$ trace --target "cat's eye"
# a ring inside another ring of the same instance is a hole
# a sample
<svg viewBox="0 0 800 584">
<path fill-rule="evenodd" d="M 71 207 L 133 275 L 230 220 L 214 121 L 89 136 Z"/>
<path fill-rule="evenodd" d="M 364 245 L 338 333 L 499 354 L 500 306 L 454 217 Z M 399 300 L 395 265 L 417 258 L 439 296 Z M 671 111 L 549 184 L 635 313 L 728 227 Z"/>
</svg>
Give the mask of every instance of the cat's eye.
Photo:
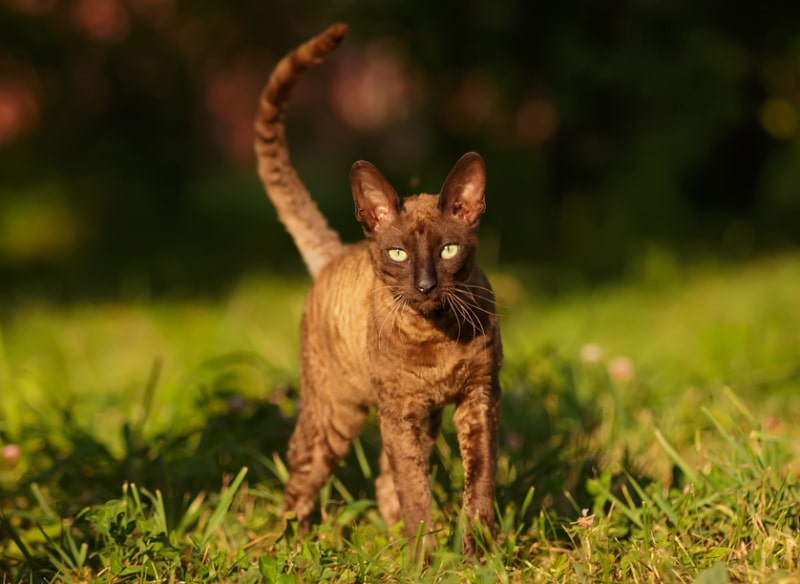
<svg viewBox="0 0 800 584">
<path fill-rule="evenodd" d="M 441 258 L 447 260 L 454 258 L 458 253 L 460 247 L 456 244 L 447 244 L 442 247 L 440 254 Z"/>
<path fill-rule="evenodd" d="M 396 262 L 403 262 L 407 260 L 408 256 L 407 252 L 402 249 L 398 248 L 393 248 L 388 250 L 388 254 L 391 259 Z"/>
</svg>

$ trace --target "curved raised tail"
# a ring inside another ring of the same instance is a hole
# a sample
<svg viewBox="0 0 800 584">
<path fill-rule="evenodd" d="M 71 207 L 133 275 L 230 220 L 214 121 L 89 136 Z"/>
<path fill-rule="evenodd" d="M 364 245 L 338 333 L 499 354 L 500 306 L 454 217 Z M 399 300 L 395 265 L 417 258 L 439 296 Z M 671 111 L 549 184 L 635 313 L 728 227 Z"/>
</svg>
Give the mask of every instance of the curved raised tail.
<svg viewBox="0 0 800 584">
<path fill-rule="evenodd" d="M 312 277 L 316 277 L 319 272 L 331 259 L 342 251 L 343 245 L 337 233 L 331 229 L 290 162 L 284 122 L 286 107 L 292 88 L 303 73 L 313 66 L 318 64 L 340 44 L 347 31 L 345 23 L 336 23 L 319 35 L 299 46 L 278 62 L 261 94 L 254 126 L 255 133 L 254 146 L 259 174 L 269 197 L 276 209 L 280 220 L 292 237 Z"/>
</svg>

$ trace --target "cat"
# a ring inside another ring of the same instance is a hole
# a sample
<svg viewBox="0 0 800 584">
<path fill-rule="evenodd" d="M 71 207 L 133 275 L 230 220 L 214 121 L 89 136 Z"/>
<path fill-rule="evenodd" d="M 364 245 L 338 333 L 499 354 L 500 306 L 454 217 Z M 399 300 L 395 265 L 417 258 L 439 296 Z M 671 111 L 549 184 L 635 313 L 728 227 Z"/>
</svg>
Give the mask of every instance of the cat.
<svg viewBox="0 0 800 584">
<path fill-rule="evenodd" d="M 484 211 L 485 165 L 478 153 L 467 153 L 454 165 L 438 195 L 421 194 L 400 199 L 385 177 L 369 162 L 357 161 L 349 172 L 357 218 L 364 230 L 365 241 L 345 246 L 319 211 L 290 163 L 283 122 L 290 92 L 300 75 L 323 59 L 341 43 L 348 27 L 339 22 L 288 54 L 277 64 L 261 94 L 255 125 L 255 149 L 259 174 L 283 224 L 292 237 L 314 281 L 305 302 L 301 326 L 301 405 L 288 452 L 289 478 L 284 491 L 284 514 L 294 513 L 304 533 L 318 493 L 357 437 L 371 408 L 377 408 L 382 445 L 375 491 L 379 512 L 388 527 L 403 520 L 406 535 L 413 541 L 421 534 L 426 551 L 436 547 L 429 480 L 429 459 L 446 404 L 455 404 L 454 418 L 464 471 L 462 552 L 472 555 L 476 550 L 476 534 L 490 546 L 494 531 L 494 500 L 502 350 L 492 288 L 475 261 L 478 222 Z"/>
</svg>

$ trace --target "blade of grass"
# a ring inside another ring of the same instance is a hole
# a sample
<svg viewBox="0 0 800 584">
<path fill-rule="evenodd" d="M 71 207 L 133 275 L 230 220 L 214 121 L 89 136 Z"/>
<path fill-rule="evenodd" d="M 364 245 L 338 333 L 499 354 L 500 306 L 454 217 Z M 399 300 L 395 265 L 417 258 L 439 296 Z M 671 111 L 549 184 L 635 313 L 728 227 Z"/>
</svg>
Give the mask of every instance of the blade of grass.
<svg viewBox="0 0 800 584">
<path fill-rule="evenodd" d="M 745 417 L 749 425 L 755 428 L 759 427 L 759 424 L 757 420 L 750 411 L 730 387 L 726 386 L 722 389 L 725 395 L 739 412 Z"/>
<path fill-rule="evenodd" d="M 670 505 L 659 495 L 656 492 L 652 497 L 645 491 L 634 477 L 626 470 L 624 471 L 629 483 L 643 501 L 646 501 L 652 505 L 659 508 L 667 517 L 674 526 L 678 526 L 678 519 L 677 515 Z"/>
<path fill-rule="evenodd" d="M 361 471 L 364 478 L 368 480 L 372 480 L 372 475 L 371 468 L 365 454 L 360 437 L 358 437 L 352 442 L 352 447 L 359 465 Z"/>
<path fill-rule="evenodd" d="M 84 566 L 87 558 L 88 550 L 88 546 L 87 542 L 82 542 L 78 545 L 73 535 L 69 529 L 69 527 L 62 526 L 62 540 L 66 540 L 68 546 L 76 569 Z"/>
<path fill-rule="evenodd" d="M 0 328 L 0 395 L 2 398 L 3 414 L 1 418 L 5 427 L 6 435 L 15 439 L 19 438 L 22 422 L 19 415 L 20 410 L 18 400 L 18 392 L 13 391 L 11 385 L 11 376 L 7 360 L 2 328 Z"/>
<path fill-rule="evenodd" d="M 45 519 L 54 520 L 58 519 L 59 517 L 55 512 L 45 497 L 37 483 L 31 483 L 31 491 L 39 507 L 42 511 Z"/>
<path fill-rule="evenodd" d="M 667 441 L 659 429 L 655 429 L 654 432 L 656 439 L 660 444 L 670 458 L 681 470 L 691 483 L 697 484 L 699 481 L 699 477 L 672 445 Z"/>
<path fill-rule="evenodd" d="M 60 572 L 68 573 L 82 567 L 76 563 L 78 558 L 71 556 L 69 552 L 61 545 L 57 544 L 40 523 L 37 527 L 48 545 L 46 552 L 52 564 L 58 568 Z M 65 536 L 63 522 L 61 528 L 61 539 L 63 540 Z M 73 542 L 72 548 L 74 552 L 76 547 Z"/>
<path fill-rule="evenodd" d="M 744 438 L 738 440 L 725 429 L 720 421 L 705 407 L 700 409 L 712 423 L 728 445 L 730 453 L 732 454 L 736 463 L 734 466 L 737 470 L 742 467 L 742 463 L 756 463 L 760 468 L 764 467 L 763 461 L 759 455 L 751 447 Z"/>
<path fill-rule="evenodd" d="M 156 358 L 153 362 L 148 379 L 146 384 L 142 403 L 141 416 L 138 422 L 138 428 L 140 433 L 142 433 L 149 419 L 156 390 L 161 373 L 163 362 L 162 358 Z"/>
<path fill-rule="evenodd" d="M 610 501 L 632 522 L 641 529 L 643 526 L 640 516 L 635 510 L 617 497 L 603 484 L 599 481 L 594 479 L 587 481 L 598 491 Z"/>
<path fill-rule="evenodd" d="M 339 494 L 346 503 L 352 503 L 356 500 L 338 477 L 333 476 L 331 479 L 332 486 Z"/>
<path fill-rule="evenodd" d="M 33 556 L 12 524 L 7 518 L 4 511 L 0 510 L 0 528 L 7 533 L 22 554 L 28 562 L 33 561 Z"/>
<path fill-rule="evenodd" d="M 194 498 L 180 519 L 175 531 L 178 538 L 182 538 L 193 524 L 197 522 L 201 513 L 202 505 L 205 500 L 206 496 L 205 492 L 201 492 Z"/>
<path fill-rule="evenodd" d="M 288 482 L 289 474 L 288 469 L 278 453 L 277 452 L 273 454 L 272 462 L 266 459 L 263 459 L 263 463 L 284 486 Z"/>
<path fill-rule="evenodd" d="M 224 492 L 218 505 L 210 517 L 202 536 L 199 542 L 201 547 L 205 547 L 221 524 L 233 501 L 234 497 L 245 477 L 248 471 L 247 467 L 243 467 L 239 472 L 230 485 Z"/>
<path fill-rule="evenodd" d="M 166 534 L 168 533 L 167 518 L 162 494 L 160 490 L 158 489 L 153 493 L 143 488 L 142 491 L 145 496 L 150 500 L 154 508 L 153 517 L 157 530 Z"/>
<path fill-rule="evenodd" d="M 375 500 L 361 499 L 350 502 L 341 509 L 336 518 L 336 522 L 341 526 L 344 526 L 352 522 L 367 509 L 376 506 Z"/>
</svg>

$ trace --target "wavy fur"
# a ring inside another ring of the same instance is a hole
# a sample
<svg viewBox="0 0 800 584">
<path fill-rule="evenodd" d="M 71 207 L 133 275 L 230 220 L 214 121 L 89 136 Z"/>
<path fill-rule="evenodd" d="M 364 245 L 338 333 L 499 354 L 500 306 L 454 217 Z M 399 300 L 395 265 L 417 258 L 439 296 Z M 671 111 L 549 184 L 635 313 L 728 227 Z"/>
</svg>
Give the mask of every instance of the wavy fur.
<svg viewBox="0 0 800 584">
<path fill-rule="evenodd" d="M 285 133 L 285 113 L 289 97 L 296 82 L 307 70 L 323 61 L 325 57 L 338 47 L 347 32 L 347 25 L 337 22 L 319 35 L 301 45 L 287 55 L 276 65 L 260 97 L 259 106 L 254 126 L 255 134 L 254 147 L 257 157 L 258 172 L 269 197 L 277 210 L 278 217 L 292 237 L 311 275 L 315 278 L 325 265 L 344 249 L 338 234 L 331 229 L 291 164 Z"/>
</svg>

